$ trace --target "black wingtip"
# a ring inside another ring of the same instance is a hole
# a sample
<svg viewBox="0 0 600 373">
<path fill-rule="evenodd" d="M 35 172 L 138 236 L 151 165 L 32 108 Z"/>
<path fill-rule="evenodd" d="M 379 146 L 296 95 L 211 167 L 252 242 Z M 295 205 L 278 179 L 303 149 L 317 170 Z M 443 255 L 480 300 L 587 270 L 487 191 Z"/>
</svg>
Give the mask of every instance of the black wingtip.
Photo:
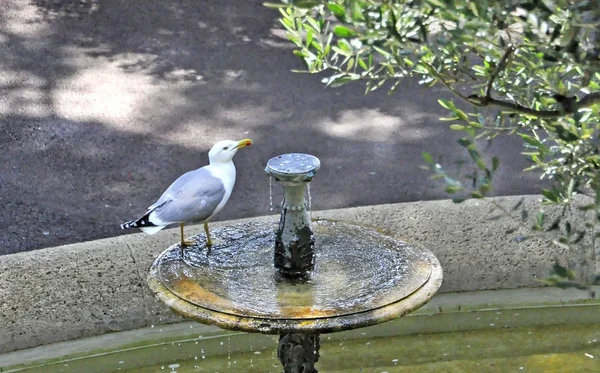
<svg viewBox="0 0 600 373">
<path fill-rule="evenodd" d="M 132 228 L 137 226 L 136 223 L 136 221 L 129 221 L 120 225 L 121 229 L 127 229 Z"/>
<path fill-rule="evenodd" d="M 149 221 L 149 217 L 150 213 L 148 213 L 136 220 L 129 221 L 124 223 L 120 225 L 121 229 L 127 229 L 134 228 L 147 227 L 156 226 L 156 225 Z"/>
</svg>

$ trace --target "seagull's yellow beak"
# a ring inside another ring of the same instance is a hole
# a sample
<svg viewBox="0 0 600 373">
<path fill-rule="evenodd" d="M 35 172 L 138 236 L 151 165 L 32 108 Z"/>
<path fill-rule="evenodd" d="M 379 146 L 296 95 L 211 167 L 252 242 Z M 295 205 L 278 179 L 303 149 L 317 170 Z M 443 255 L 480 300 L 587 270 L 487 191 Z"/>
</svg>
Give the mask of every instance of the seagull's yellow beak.
<svg viewBox="0 0 600 373">
<path fill-rule="evenodd" d="M 237 145 L 234 148 L 238 149 L 241 148 L 252 145 L 252 143 L 253 143 L 251 139 L 244 139 L 240 141 L 239 141 Z"/>
</svg>

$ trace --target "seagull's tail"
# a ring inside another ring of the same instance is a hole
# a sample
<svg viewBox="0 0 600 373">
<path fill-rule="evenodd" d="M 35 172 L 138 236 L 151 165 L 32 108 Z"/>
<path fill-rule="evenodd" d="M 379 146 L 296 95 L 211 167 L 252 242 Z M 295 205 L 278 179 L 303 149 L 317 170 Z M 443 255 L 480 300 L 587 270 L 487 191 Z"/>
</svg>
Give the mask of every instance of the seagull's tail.
<svg viewBox="0 0 600 373">
<path fill-rule="evenodd" d="M 120 225 L 121 229 L 140 228 L 144 232 L 151 235 L 156 233 L 166 227 L 157 225 L 156 225 L 150 221 L 150 215 L 151 211 L 150 211 L 138 219 L 126 222 Z"/>
</svg>

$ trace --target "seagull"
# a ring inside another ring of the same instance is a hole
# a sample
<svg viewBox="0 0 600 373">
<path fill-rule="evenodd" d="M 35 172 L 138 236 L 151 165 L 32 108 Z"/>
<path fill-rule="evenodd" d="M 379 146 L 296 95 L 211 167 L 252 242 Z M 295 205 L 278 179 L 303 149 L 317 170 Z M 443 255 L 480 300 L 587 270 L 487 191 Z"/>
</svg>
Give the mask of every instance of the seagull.
<svg viewBox="0 0 600 373">
<path fill-rule="evenodd" d="M 194 242 L 184 240 L 184 223 L 203 222 L 206 235 L 206 245 L 210 248 L 213 244 L 209 232 L 208 221 L 224 207 L 230 196 L 235 183 L 236 173 L 233 158 L 239 149 L 251 145 L 253 140 L 247 139 L 239 141 L 225 140 L 217 142 L 208 153 L 209 165 L 188 172 L 179 177 L 172 183 L 155 203 L 148 207 L 147 211 L 139 218 L 121 224 L 121 229 L 139 228 L 144 232 L 152 235 L 170 225 L 178 223 L 180 227 L 181 247 L 193 246 Z"/>
</svg>

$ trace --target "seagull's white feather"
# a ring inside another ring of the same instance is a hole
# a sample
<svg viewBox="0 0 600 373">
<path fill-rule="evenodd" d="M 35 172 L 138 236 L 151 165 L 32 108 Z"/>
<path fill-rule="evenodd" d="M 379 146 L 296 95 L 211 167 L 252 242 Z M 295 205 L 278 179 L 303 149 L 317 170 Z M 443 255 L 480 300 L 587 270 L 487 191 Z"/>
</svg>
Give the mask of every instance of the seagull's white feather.
<svg viewBox="0 0 600 373">
<path fill-rule="evenodd" d="M 152 235 L 158 232 L 166 227 L 167 226 L 153 226 L 149 227 L 141 227 L 140 229 L 145 233 Z"/>
</svg>

